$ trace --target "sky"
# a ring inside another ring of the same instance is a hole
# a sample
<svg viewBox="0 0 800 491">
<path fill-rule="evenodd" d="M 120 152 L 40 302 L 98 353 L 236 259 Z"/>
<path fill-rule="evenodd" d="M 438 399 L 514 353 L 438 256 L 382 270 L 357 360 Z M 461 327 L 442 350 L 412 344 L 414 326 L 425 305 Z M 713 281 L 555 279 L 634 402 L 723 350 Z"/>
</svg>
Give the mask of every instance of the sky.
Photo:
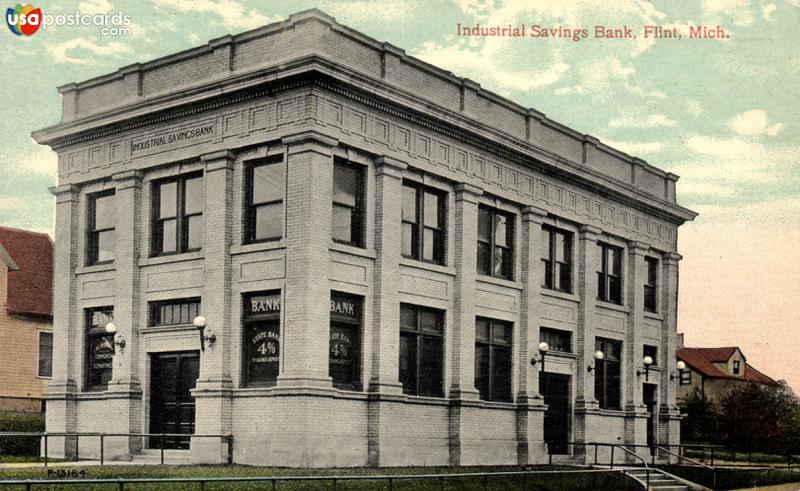
<svg viewBox="0 0 800 491">
<path fill-rule="evenodd" d="M 34 3 L 47 15 L 124 13 L 131 21 L 129 32 L 109 33 L 96 26 L 49 25 L 30 36 L 16 36 L 0 25 L 0 219 L 0 224 L 53 233 L 53 199 L 46 189 L 57 181 L 55 154 L 31 140 L 31 131 L 58 123 L 61 107 L 57 86 L 112 72 L 119 68 L 197 46 L 213 38 L 250 29 L 286 18 L 292 13 L 316 6 L 341 22 L 380 41 L 387 41 L 423 60 L 478 82 L 482 87 L 545 113 L 548 117 L 679 176 L 677 201 L 700 215 L 679 230 L 680 284 L 678 327 L 688 346 L 740 346 L 751 364 L 800 391 L 800 362 L 795 362 L 800 346 L 800 205 L 800 0 L 677 0 L 635 1 L 491 0 L 371 1 L 157 0 L 153 1 L 87 0 Z M 459 26 L 525 26 L 528 35 L 535 24 L 542 29 L 587 29 L 587 37 L 457 37 Z M 595 27 L 628 29 L 636 38 L 596 38 Z M 674 39 L 644 38 L 643 26 L 658 26 L 682 36 Z M 690 30 L 705 26 L 725 30 L 722 38 L 690 38 Z"/>
</svg>

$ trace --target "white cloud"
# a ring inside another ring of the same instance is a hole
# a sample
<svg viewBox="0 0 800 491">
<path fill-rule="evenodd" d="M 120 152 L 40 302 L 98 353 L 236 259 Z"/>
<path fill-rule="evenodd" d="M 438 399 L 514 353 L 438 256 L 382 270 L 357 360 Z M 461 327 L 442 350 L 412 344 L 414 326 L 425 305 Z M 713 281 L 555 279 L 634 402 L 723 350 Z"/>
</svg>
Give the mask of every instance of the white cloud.
<svg viewBox="0 0 800 491">
<path fill-rule="evenodd" d="M 706 22 L 713 22 L 722 25 L 723 19 L 733 19 L 733 24 L 739 26 L 747 26 L 751 25 L 755 22 L 756 18 L 753 12 L 753 6 L 749 0 L 704 0 L 702 4 L 702 9 Z"/>
<path fill-rule="evenodd" d="M 611 58 L 599 58 L 592 62 L 582 64 L 578 69 L 580 83 L 574 86 L 560 88 L 555 91 L 555 95 L 584 94 L 591 94 L 599 100 L 610 100 L 618 90 L 624 90 L 644 98 L 654 98 L 663 99 L 667 95 L 658 90 L 647 90 L 635 84 L 631 80 L 636 73 L 635 69 L 629 61 L 623 62 L 620 58 L 612 56 Z"/>
<path fill-rule="evenodd" d="M 377 21 L 388 22 L 395 22 L 400 21 L 414 15 L 418 7 L 416 3 L 405 0 L 383 0 L 380 4 L 380 8 L 376 8 L 376 3 L 372 0 L 340 0 L 322 4 L 324 8 L 334 14 L 338 21 L 354 24 L 365 23 L 373 23 Z"/>
<path fill-rule="evenodd" d="M 132 51 L 130 47 L 123 43 L 117 41 L 113 41 L 105 45 L 98 44 L 93 40 L 80 38 L 76 38 L 65 42 L 56 44 L 49 44 L 45 47 L 56 63 L 85 64 L 92 62 L 92 58 L 96 56 L 101 56 L 118 55 L 128 53 Z M 87 51 L 90 56 L 84 57 L 78 57 L 70 55 L 69 52 L 74 50 L 82 50 Z"/>
<path fill-rule="evenodd" d="M 231 29 L 243 29 L 247 30 L 255 28 L 281 20 L 281 16 L 266 17 L 254 9 L 247 11 L 245 7 L 239 2 L 232 0 L 156 0 L 155 3 L 157 7 L 172 9 L 185 12 L 198 12 L 214 14 L 220 17 L 225 27 Z"/>
<path fill-rule="evenodd" d="M 762 110 L 751 110 L 739 114 L 733 118 L 728 123 L 728 127 L 740 135 L 749 136 L 757 136 L 764 135 L 775 136 L 784 128 L 784 124 L 778 123 L 770 124 L 766 111 Z"/>
<path fill-rule="evenodd" d="M 81 1 L 78 5 L 78 9 L 82 14 L 87 15 L 94 15 L 107 13 L 111 11 L 112 7 L 111 3 L 107 0 L 87 0 Z"/>
<path fill-rule="evenodd" d="M 694 116 L 698 116 L 702 114 L 704 110 L 701 104 L 697 101 L 693 99 L 689 99 L 687 102 L 687 110 L 690 115 Z"/>
<path fill-rule="evenodd" d="M 25 200 L 21 198 L 12 196 L 0 196 L 0 211 L 19 209 L 23 208 L 26 204 Z"/>
<path fill-rule="evenodd" d="M 769 21 L 773 20 L 770 18 L 771 13 L 775 11 L 778 8 L 773 4 L 769 4 L 764 7 L 763 12 L 763 18 L 768 21 Z"/>
<path fill-rule="evenodd" d="M 16 155 L 10 155 L 8 158 L 8 163 L 3 163 L 2 167 L 13 176 L 32 175 L 46 176 L 55 179 L 58 171 L 58 163 L 57 154 L 45 146 L 37 144 L 31 139 L 31 146 L 27 146 Z"/>
<path fill-rule="evenodd" d="M 607 145 L 626 153 L 630 155 L 640 155 L 656 153 L 661 151 L 665 148 L 665 144 L 660 142 L 628 142 L 612 140 L 601 137 L 601 141 Z"/>
<path fill-rule="evenodd" d="M 671 119 L 667 116 L 663 114 L 652 114 L 646 117 L 638 116 L 628 115 L 613 119 L 609 122 L 609 126 L 613 128 L 639 128 L 668 127 L 673 127 L 677 126 L 677 122 Z"/>
<path fill-rule="evenodd" d="M 189 41 L 192 45 L 196 45 L 200 44 L 200 37 L 197 33 L 192 32 L 188 34 Z"/>
</svg>

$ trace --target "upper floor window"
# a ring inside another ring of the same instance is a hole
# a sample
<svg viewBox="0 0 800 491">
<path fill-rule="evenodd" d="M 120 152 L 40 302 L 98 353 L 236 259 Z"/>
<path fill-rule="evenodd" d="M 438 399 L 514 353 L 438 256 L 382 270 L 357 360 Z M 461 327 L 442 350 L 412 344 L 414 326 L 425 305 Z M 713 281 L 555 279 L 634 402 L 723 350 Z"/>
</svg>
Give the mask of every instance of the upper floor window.
<svg viewBox="0 0 800 491">
<path fill-rule="evenodd" d="M 86 336 L 86 385 L 89 390 L 104 390 L 112 376 L 113 357 L 115 352 L 114 335 L 107 332 L 106 327 L 108 323 L 113 321 L 113 307 L 100 307 L 85 310 Z"/>
<path fill-rule="evenodd" d="M 249 243 L 280 239 L 283 235 L 283 221 L 284 215 L 283 204 L 285 189 L 285 164 L 279 156 L 268 161 L 249 165 L 246 168 L 245 217 L 245 242 Z"/>
<path fill-rule="evenodd" d="M 601 351 L 604 355 L 602 359 L 596 360 L 595 365 L 595 398 L 598 400 L 600 409 L 621 409 L 621 362 L 622 342 L 603 338 L 596 338 L 596 350 Z"/>
<path fill-rule="evenodd" d="M 733 374 L 736 375 L 740 374 L 740 363 L 738 360 L 734 360 L 733 363 Z"/>
<path fill-rule="evenodd" d="M 512 339 L 512 323 L 478 317 L 476 321 L 475 346 L 475 385 L 482 400 L 510 402 L 512 400 L 511 391 L 512 351 L 511 347 Z"/>
<path fill-rule="evenodd" d="M 658 347 L 651 345 L 643 345 L 643 357 L 650 357 L 653 361 L 651 366 L 658 366 Z"/>
<path fill-rule="evenodd" d="M 562 330 L 544 327 L 540 327 L 540 341 L 548 344 L 550 351 L 568 353 L 572 353 L 571 338 L 571 332 Z"/>
<path fill-rule="evenodd" d="M 200 309 L 201 302 L 199 298 L 190 298 L 186 299 L 181 299 L 150 302 L 150 326 L 191 325 L 195 317 L 200 314 L 201 308 Z"/>
<path fill-rule="evenodd" d="M 622 248 L 603 243 L 598 243 L 600 258 L 600 268 L 597 272 L 598 284 L 598 300 L 617 304 L 622 305 L 622 283 L 621 279 L 622 259 Z"/>
<path fill-rule="evenodd" d="M 404 181 L 402 200 L 402 255 L 408 257 L 419 260 L 440 264 L 444 264 L 445 248 L 445 214 L 446 194 L 424 186 Z"/>
<path fill-rule="evenodd" d="M 687 368 L 687 369 L 684 370 L 680 372 L 680 385 L 691 385 L 692 381 L 692 374 L 691 370 Z"/>
<path fill-rule="evenodd" d="M 115 256 L 115 227 L 116 219 L 115 192 L 112 190 L 105 192 L 89 195 L 88 206 L 88 219 L 87 264 L 95 264 L 113 261 Z"/>
<path fill-rule="evenodd" d="M 400 317 L 400 342 L 399 377 L 405 394 L 422 396 L 443 397 L 443 340 L 444 312 L 440 310 L 407 304 L 401 304 Z"/>
<path fill-rule="evenodd" d="M 332 237 L 334 241 L 359 247 L 364 247 L 364 189 L 363 168 L 341 159 L 336 159 L 334 163 L 333 175 L 332 216 Z"/>
<path fill-rule="evenodd" d="M 180 253 L 200 250 L 202 248 L 204 231 L 203 215 L 205 192 L 202 174 L 189 174 L 174 178 L 153 182 L 152 213 L 153 217 L 152 250 L 153 255 Z"/>
<path fill-rule="evenodd" d="M 491 276 L 510 280 L 513 279 L 513 256 L 514 222 L 513 215 L 496 209 L 481 205 L 478 210 L 477 270 L 479 274 Z"/>
<path fill-rule="evenodd" d="M 39 331 L 39 344 L 38 367 L 37 376 L 44 378 L 48 378 L 52 377 L 53 349 L 53 333 L 48 331 Z"/>
<path fill-rule="evenodd" d="M 650 312 L 657 312 L 657 300 L 658 260 L 654 258 L 648 257 L 644 259 L 647 269 L 647 279 L 644 288 L 644 309 Z"/>
<path fill-rule="evenodd" d="M 571 293 L 572 291 L 572 233 L 545 225 L 542 228 L 542 257 L 545 267 L 544 287 L 550 289 Z"/>
</svg>

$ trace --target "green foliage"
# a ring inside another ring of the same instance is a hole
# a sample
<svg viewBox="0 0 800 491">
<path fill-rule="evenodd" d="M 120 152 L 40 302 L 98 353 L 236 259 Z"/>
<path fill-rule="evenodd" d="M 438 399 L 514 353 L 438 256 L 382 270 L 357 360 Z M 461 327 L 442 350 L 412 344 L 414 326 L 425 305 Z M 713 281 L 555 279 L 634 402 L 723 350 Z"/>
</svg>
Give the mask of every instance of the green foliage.
<svg viewBox="0 0 800 491">
<path fill-rule="evenodd" d="M 717 420 L 718 416 L 716 407 L 712 401 L 705 399 L 699 389 L 695 388 L 687 397 L 685 411 L 685 416 L 681 423 L 681 430 L 682 440 L 686 443 L 720 443 L 717 431 Z"/>
<path fill-rule="evenodd" d="M 6 413 L 0 412 L 0 432 L 43 432 L 45 427 L 44 414 L 40 413 Z M 0 455 L 27 456 L 35 456 L 39 454 L 40 442 L 40 438 L 34 437 L 0 437 Z"/>
</svg>

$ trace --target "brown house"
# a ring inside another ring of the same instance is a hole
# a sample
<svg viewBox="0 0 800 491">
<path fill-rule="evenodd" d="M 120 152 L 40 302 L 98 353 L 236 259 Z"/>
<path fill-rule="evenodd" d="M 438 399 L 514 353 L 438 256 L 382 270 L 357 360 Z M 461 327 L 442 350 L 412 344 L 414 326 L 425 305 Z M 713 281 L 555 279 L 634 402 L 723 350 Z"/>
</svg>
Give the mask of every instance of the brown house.
<svg viewBox="0 0 800 491">
<path fill-rule="evenodd" d="M 52 307 L 53 243 L 46 234 L 0 227 L 0 411 L 42 411 L 42 397 L 47 381 L 52 375 Z"/>
<path fill-rule="evenodd" d="M 739 384 L 754 382 L 770 385 L 777 385 L 777 382 L 748 364 L 744 355 L 738 347 L 695 348 L 681 347 L 676 350 L 676 356 L 679 361 L 683 361 L 686 365 L 686 369 L 681 372 L 677 395 L 678 404 L 685 402 L 686 398 L 697 388 L 706 399 L 716 399 L 729 390 Z"/>
</svg>

